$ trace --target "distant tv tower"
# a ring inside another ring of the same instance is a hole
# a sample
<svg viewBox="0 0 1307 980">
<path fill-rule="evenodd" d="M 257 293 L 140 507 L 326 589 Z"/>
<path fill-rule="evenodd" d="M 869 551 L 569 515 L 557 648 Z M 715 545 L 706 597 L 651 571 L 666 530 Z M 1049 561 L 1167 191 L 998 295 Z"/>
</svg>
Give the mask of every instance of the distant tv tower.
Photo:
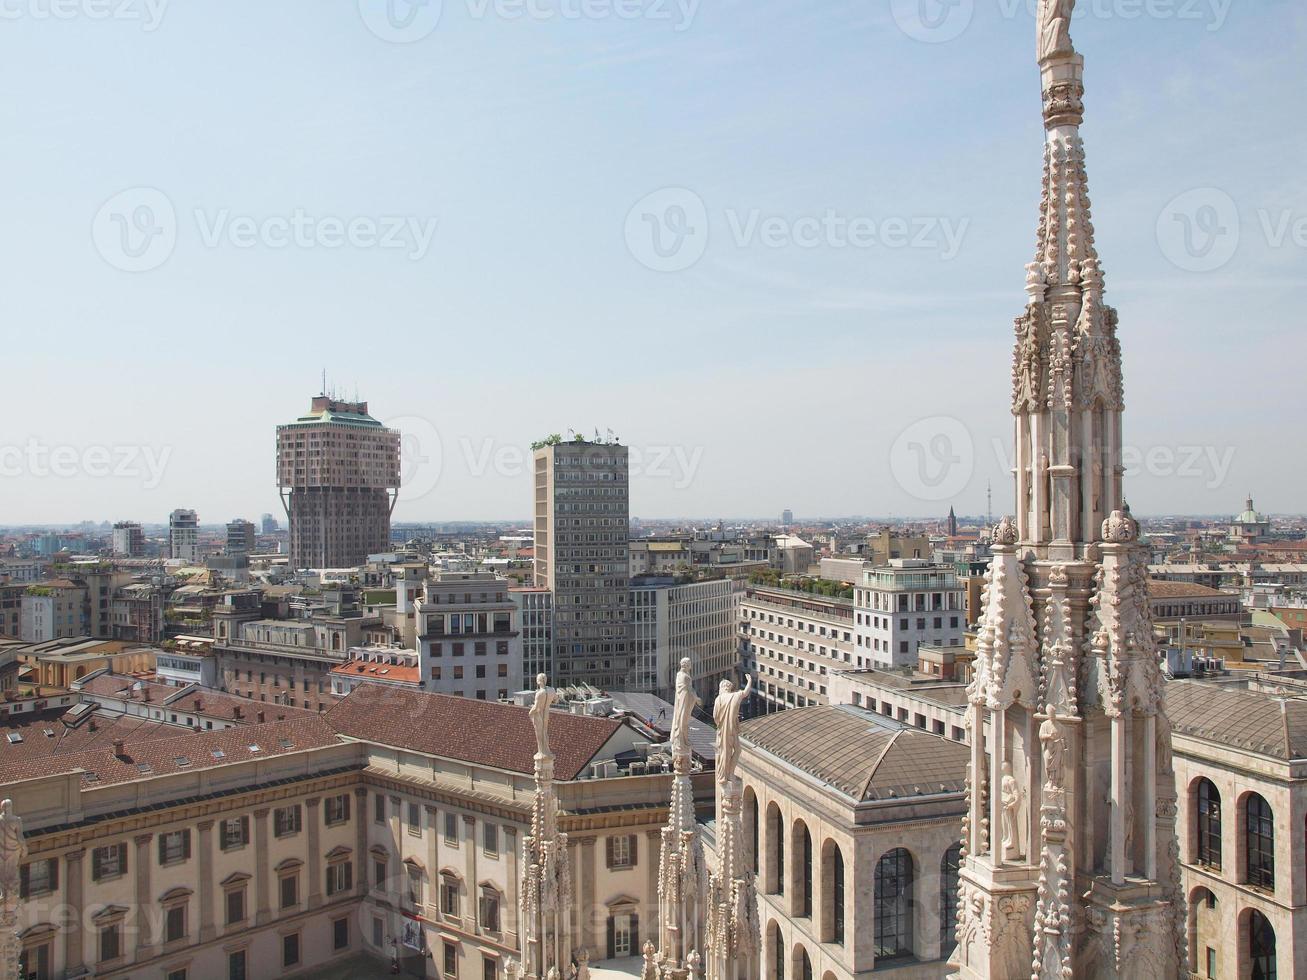
<svg viewBox="0 0 1307 980">
<path fill-rule="evenodd" d="M 993 525 L 992 508 L 992 485 L 991 481 L 987 480 L 987 525 L 991 528 Z"/>
</svg>

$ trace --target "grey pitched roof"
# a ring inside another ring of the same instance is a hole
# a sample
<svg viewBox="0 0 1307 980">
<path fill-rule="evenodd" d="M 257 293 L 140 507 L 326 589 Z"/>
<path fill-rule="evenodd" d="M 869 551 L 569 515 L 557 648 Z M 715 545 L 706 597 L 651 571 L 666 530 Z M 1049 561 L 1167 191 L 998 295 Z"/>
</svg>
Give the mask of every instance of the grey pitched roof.
<svg viewBox="0 0 1307 980">
<path fill-rule="evenodd" d="M 1222 743 L 1284 760 L 1307 758 L 1307 701 L 1294 698 L 1282 698 L 1233 687 L 1202 682 L 1178 680 L 1168 683 L 1166 690 L 1166 707 L 1174 731 Z"/>
<path fill-rule="evenodd" d="M 849 706 L 819 706 L 782 711 L 746 722 L 740 729 L 743 740 L 829 785 L 859 802 L 963 791 L 969 752 L 964 745 L 889 721 L 873 713 Z"/>
</svg>

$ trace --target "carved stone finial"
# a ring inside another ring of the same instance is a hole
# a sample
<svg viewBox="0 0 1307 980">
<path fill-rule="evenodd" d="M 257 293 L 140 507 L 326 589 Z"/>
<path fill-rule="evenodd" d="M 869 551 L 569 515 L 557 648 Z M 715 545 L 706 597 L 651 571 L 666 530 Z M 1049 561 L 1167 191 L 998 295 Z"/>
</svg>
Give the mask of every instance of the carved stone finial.
<svg viewBox="0 0 1307 980">
<path fill-rule="evenodd" d="M 1121 510 L 1113 511 L 1109 517 L 1102 523 L 1102 539 L 1108 543 L 1129 543 L 1137 540 L 1139 535 L 1139 523 L 1132 518 L 1128 506 Z"/>
<path fill-rule="evenodd" d="M 1018 528 L 1010 516 L 1004 516 L 1000 522 L 993 528 L 993 543 L 997 545 L 1016 545 L 1018 538 Z"/>
</svg>

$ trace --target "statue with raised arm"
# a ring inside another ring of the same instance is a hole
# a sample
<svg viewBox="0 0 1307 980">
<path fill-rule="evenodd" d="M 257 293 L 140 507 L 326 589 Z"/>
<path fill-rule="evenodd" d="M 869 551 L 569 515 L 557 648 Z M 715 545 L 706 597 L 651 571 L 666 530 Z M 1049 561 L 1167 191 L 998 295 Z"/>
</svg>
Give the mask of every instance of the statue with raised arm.
<svg viewBox="0 0 1307 980">
<path fill-rule="evenodd" d="M 13 812 L 11 799 L 0 800 L 0 896 L 4 910 L 9 911 L 17 908 L 20 895 L 20 867 L 29 852 L 23 835 L 22 820 Z"/>
<path fill-rule="evenodd" d="M 683 658 L 680 662 L 680 668 L 676 676 L 674 705 L 671 736 L 671 745 L 673 758 L 690 755 L 689 731 L 694 709 L 701 701 L 694 691 L 690 674 L 691 662 L 689 658 Z"/>
<path fill-rule="evenodd" d="M 1037 45 L 1038 59 L 1041 63 L 1046 59 L 1055 55 L 1072 54 L 1074 50 L 1070 36 L 1070 28 L 1075 0 L 1038 0 L 1038 32 Z"/>
<path fill-rule="evenodd" d="M 734 778 L 740 755 L 739 730 L 741 704 L 752 694 L 752 676 L 746 674 L 746 687 L 738 692 L 730 679 L 722 680 L 713 710 L 716 733 L 716 778 L 719 783 L 727 782 Z"/>
<path fill-rule="evenodd" d="M 559 696 L 548 688 L 548 678 L 543 672 L 537 676 L 537 687 L 532 705 L 529 710 L 537 741 L 537 755 L 545 757 L 551 756 L 549 741 L 549 716 L 552 705 L 559 701 Z"/>
</svg>

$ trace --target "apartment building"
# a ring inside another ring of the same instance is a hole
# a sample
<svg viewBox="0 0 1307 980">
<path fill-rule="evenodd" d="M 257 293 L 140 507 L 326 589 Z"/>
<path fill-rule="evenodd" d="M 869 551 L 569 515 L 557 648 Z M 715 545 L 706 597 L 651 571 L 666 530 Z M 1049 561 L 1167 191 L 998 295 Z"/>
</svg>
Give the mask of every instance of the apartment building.
<svg viewBox="0 0 1307 980">
<path fill-rule="evenodd" d="M 741 671 L 754 677 L 753 705 L 756 711 L 767 712 L 828 703 L 831 673 L 852 665 L 861 665 L 854 642 L 854 609 L 851 601 L 774 587 L 749 585 L 740 600 L 740 639 Z"/>
<path fill-rule="evenodd" d="M 169 554 L 171 558 L 180 560 L 188 564 L 196 564 L 200 561 L 198 516 L 195 510 L 180 508 L 171 512 L 169 520 Z"/>
<path fill-rule="evenodd" d="M 400 434 L 369 415 L 367 402 L 342 402 L 324 395 L 313 398 L 309 413 L 276 429 L 277 479 L 290 525 L 290 563 L 292 568 L 349 568 L 364 564 L 368 555 L 389 550 L 391 515 L 400 483 Z"/>
<path fill-rule="evenodd" d="M 253 554 L 256 550 L 256 540 L 257 532 L 256 527 L 250 520 L 236 519 L 226 524 L 226 554 L 230 556 Z"/>
<path fill-rule="evenodd" d="M 0 582 L 0 637 L 18 639 L 22 637 L 21 626 L 21 614 L 23 597 L 26 592 L 27 585 L 22 583 L 8 583 Z"/>
<path fill-rule="evenodd" d="M 135 718 L 100 722 L 42 718 L 9 728 L 14 738 L 0 740 L 0 776 L 24 824 L 28 847 L 18 912 L 23 976 L 262 980 L 289 975 L 373 976 L 387 967 L 402 975 L 463 980 L 503 979 L 509 958 L 521 959 L 518 913 L 520 840 L 530 827 L 535 741 L 530 719 L 520 707 L 366 686 L 324 713 L 199 732 Z M 575 945 L 590 948 L 593 961 L 634 955 L 657 921 L 657 840 L 667 812 L 668 776 L 629 774 L 639 734 L 625 722 L 559 713 L 553 720 L 561 830 L 569 835 L 575 895 Z"/>
<path fill-rule="evenodd" d="M 90 635 L 90 627 L 86 585 L 66 579 L 54 579 L 26 587 L 21 600 L 21 640 L 32 643 Z"/>
<path fill-rule="evenodd" d="M 892 559 L 886 566 L 864 569 L 861 584 L 855 590 L 855 610 L 856 644 L 859 654 L 870 661 L 869 665 L 883 668 L 916 666 L 920 646 L 962 646 L 967 622 L 965 591 L 953 567 L 934 565 L 929 560 L 909 559 Z"/>
<path fill-rule="evenodd" d="M 523 682 L 526 687 L 533 687 L 535 678 L 540 672 L 553 677 L 554 640 L 553 635 L 553 595 L 548 588 L 534 586 L 510 588 L 509 594 L 518 607 L 518 620 L 521 632 L 523 652 Z"/>
<path fill-rule="evenodd" d="M 145 551 L 145 540 L 142 527 L 139 523 L 123 521 L 113 524 L 111 541 L 114 557 L 133 558 L 144 556 Z"/>
<path fill-rule="evenodd" d="M 419 668 L 423 689 L 480 700 L 503 700 L 524 687 L 522 634 L 518 624 L 518 605 L 509 593 L 509 581 L 491 572 L 463 572 L 441 571 L 425 583 L 422 601 L 417 604 Z"/>
<path fill-rule="evenodd" d="M 632 674 L 628 541 L 629 537 L 628 449 L 616 443 L 585 442 L 580 439 L 541 447 L 535 450 L 534 585 L 550 589 L 553 595 L 554 665 L 559 685 L 587 683 L 602 689 L 621 689 Z"/>
</svg>

